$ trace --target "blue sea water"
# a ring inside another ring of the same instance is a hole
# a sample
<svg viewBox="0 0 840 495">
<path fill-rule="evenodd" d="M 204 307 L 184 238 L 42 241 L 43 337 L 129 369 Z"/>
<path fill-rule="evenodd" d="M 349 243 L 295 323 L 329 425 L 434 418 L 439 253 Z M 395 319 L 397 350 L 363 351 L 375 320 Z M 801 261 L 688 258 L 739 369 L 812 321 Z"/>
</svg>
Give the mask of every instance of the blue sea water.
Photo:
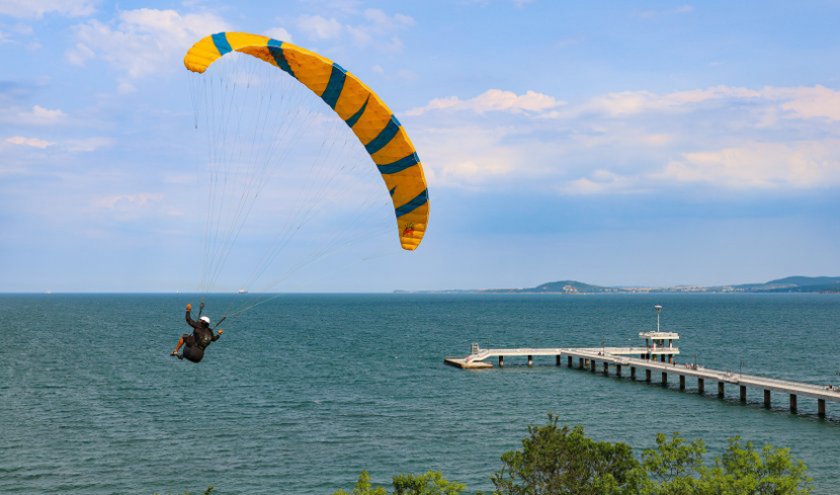
<svg viewBox="0 0 840 495">
<path fill-rule="evenodd" d="M 441 470 L 448 479 L 467 483 L 469 492 L 492 489 L 488 476 L 500 467 L 499 455 L 518 447 L 530 424 L 543 423 L 551 411 L 568 424 L 582 424 L 595 439 L 627 442 L 638 452 L 654 443 L 655 432 L 677 432 L 705 439 L 711 454 L 718 453 L 730 435 L 786 447 L 808 464 L 817 494 L 836 494 L 840 485 L 840 405 L 829 402 L 827 419 L 817 418 L 815 400 L 800 397 L 798 414 L 787 413 L 787 398 L 775 395 L 772 409 L 763 409 L 759 391 L 751 391 L 747 405 L 741 404 L 734 386 L 725 400 L 697 394 L 693 379 L 687 392 L 555 366 L 553 358 L 537 358 L 535 368 L 509 358 L 504 369 L 464 371 L 443 365 L 443 356 L 467 354 L 472 341 L 487 347 L 627 345 L 638 341 L 637 333 L 655 326 L 654 304 L 663 304 L 662 328 L 680 332 L 681 361 L 696 360 L 706 366 L 823 384 L 840 382 L 840 295 L 611 295 L 607 296 L 390 294 L 370 295 L 283 295 L 267 301 L 228 325 L 222 338 L 208 348 L 203 362 L 197 365 L 167 356 L 184 331 L 183 306 L 197 298 L 183 295 L 55 295 L 0 295 L 0 494 L 87 494 L 200 492 L 212 483 L 219 494 L 326 494 L 352 486 L 361 470 L 369 470 L 375 483 L 388 484 L 395 473 Z M 217 317 L 222 308 L 266 300 L 264 295 L 209 296 L 207 312 Z"/>
</svg>

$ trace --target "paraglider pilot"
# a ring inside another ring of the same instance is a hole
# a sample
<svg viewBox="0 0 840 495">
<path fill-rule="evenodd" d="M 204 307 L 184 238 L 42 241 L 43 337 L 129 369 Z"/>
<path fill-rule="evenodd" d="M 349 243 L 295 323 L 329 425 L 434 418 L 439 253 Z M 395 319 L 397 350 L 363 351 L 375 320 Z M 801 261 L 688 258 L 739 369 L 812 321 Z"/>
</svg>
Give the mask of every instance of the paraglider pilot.
<svg viewBox="0 0 840 495">
<path fill-rule="evenodd" d="M 182 359 L 186 358 L 190 361 L 197 363 L 202 360 L 205 348 L 218 339 L 224 331 L 220 328 L 215 335 L 210 327 L 210 317 L 201 315 L 198 321 L 194 321 L 191 317 L 191 304 L 187 304 L 185 317 L 186 321 L 193 329 L 193 334 L 183 334 L 178 342 L 176 348 L 172 351 L 171 355 Z M 185 345 L 183 353 L 179 355 L 179 351 L 183 344 Z M 200 307 L 202 311 L 205 303 L 202 302 Z"/>
</svg>

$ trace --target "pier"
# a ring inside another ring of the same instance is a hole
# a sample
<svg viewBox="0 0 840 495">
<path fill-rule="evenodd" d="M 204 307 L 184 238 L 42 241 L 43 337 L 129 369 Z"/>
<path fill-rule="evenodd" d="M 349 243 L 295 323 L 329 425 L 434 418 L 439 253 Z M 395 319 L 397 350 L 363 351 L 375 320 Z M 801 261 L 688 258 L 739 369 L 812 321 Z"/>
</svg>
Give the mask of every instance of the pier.
<svg viewBox="0 0 840 495">
<path fill-rule="evenodd" d="M 669 379 L 676 380 L 681 391 L 686 389 L 686 378 L 696 379 L 698 393 L 704 394 L 707 380 L 717 384 L 717 397 L 724 398 L 727 385 L 738 387 L 740 401 L 746 402 L 748 388 L 763 390 L 763 402 L 765 407 L 771 407 L 772 392 L 786 396 L 790 412 L 797 413 L 799 396 L 816 399 L 818 417 L 826 417 L 826 401 L 840 402 L 840 387 L 828 385 L 819 385 L 706 368 L 696 364 L 676 364 L 674 357 L 679 354 L 679 349 L 672 344 L 680 338 L 677 333 L 659 331 L 658 314 L 662 306 L 657 306 L 657 331 L 639 333 L 640 337 L 645 339 L 645 346 L 635 347 L 559 348 L 513 348 L 483 349 L 477 344 L 473 344 L 469 355 L 463 358 L 445 358 L 444 363 L 463 369 L 476 369 L 493 368 L 492 360 L 497 360 L 500 368 L 504 367 L 506 357 L 527 357 L 527 366 L 532 366 L 534 356 L 555 356 L 555 366 L 582 369 L 595 373 L 599 371 L 608 377 L 612 371 L 617 378 L 628 372 L 630 380 L 643 380 L 648 383 L 657 382 L 664 386 L 669 385 Z"/>
</svg>

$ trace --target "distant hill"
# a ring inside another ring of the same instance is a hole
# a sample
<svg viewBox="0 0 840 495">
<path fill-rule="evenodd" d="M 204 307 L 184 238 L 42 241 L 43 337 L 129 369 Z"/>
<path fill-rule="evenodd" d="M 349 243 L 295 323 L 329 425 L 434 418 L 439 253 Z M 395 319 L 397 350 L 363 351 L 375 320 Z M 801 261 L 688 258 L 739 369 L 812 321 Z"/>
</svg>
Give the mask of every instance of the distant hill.
<svg viewBox="0 0 840 495">
<path fill-rule="evenodd" d="M 708 287 L 700 286 L 646 287 L 641 286 L 635 287 L 624 286 L 620 287 L 608 287 L 594 285 L 572 280 L 565 280 L 545 283 L 532 288 L 514 289 L 485 289 L 469 292 L 498 293 L 552 293 L 575 294 L 608 293 L 648 293 L 681 292 L 730 293 L 736 292 L 745 293 L 802 292 L 829 293 L 840 293 L 840 277 L 818 276 L 820 277 L 792 276 L 762 283 L 756 283 Z"/>
<path fill-rule="evenodd" d="M 533 288 L 517 289 L 493 289 L 483 290 L 480 292 L 507 293 L 594 293 L 617 292 L 622 292 L 623 290 L 619 288 L 604 287 L 571 280 L 558 281 L 545 283 Z"/>
<path fill-rule="evenodd" d="M 830 277 L 826 276 L 814 277 L 793 276 L 775 280 L 760 284 L 746 284 L 732 286 L 736 289 L 747 292 L 840 292 L 840 277 Z"/>
</svg>

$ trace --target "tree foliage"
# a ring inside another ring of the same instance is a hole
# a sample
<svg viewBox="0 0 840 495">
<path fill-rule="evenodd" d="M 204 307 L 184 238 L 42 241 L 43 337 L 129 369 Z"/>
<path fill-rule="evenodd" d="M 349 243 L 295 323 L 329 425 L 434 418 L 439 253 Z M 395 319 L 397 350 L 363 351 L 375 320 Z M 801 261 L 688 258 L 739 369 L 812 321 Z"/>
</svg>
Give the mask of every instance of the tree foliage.
<svg viewBox="0 0 840 495">
<path fill-rule="evenodd" d="M 420 475 L 408 474 L 400 474 L 393 477 L 393 495 L 460 495 L 465 488 L 465 484 L 447 481 L 440 472 L 430 471 Z M 341 490 L 336 491 L 333 495 L 388 495 L 385 487 L 373 487 L 370 481 L 370 477 L 367 471 L 362 471 L 352 493 Z"/>
<path fill-rule="evenodd" d="M 727 448 L 720 456 L 715 457 L 711 465 L 707 465 L 702 461 L 706 450 L 701 439 L 688 444 L 675 432 L 668 440 L 664 434 L 657 435 L 657 448 L 647 449 L 642 453 L 643 465 L 648 477 L 641 495 L 806 495 L 811 493 L 810 480 L 806 475 L 806 467 L 803 462 L 792 457 L 789 450 L 766 445 L 759 452 L 750 441 L 745 443 L 737 436 L 729 440 Z"/>
<path fill-rule="evenodd" d="M 491 476 L 495 495 L 807 495 L 812 492 L 805 464 L 792 456 L 788 449 L 765 445 L 760 449 L 738 437 L 731 438 L 724 452 L 709 462 L 705 461 L 706 447 L 702 440 L 687 441 L 676 432 L 669 436 L 661 433 L 656 436 L 656 447 L 644 450 L 637 460 L 628 444 L 597 441 L 586 437 L 582 426 L 559 426 L 556 416 L 549 415 L 548 424 L 529 427 L 521 449 L 503 453 L 501 457 L 502 467 Z M 403 474 L 393 477 L 394 495 L 460 495 L 465 488 L 464 484 L 448 481 L 438 472 L 430 471 L 422 475 Z M 351 494 L 339 489 L 334 495 L 388 495 L 384 487 L 372 487 L 367 472 L 363 472 Z"/>
<path fill-rule="evenodd" d="M 640 479 L 640 464 L 634 457 L 630 447 L 623 443 L 599 442 L 586 437 L 582 426 L 558 426 L 556 417 L 549 414 L 549 422 L 545 426 L 529 426 L 529 436 L 522 441 L 522 449 L 504 453 L 501 458 L 503 467 L 490 477 L 497 494 L 506 495 L 618 495 L 636 493 Z"/>
</svg>

